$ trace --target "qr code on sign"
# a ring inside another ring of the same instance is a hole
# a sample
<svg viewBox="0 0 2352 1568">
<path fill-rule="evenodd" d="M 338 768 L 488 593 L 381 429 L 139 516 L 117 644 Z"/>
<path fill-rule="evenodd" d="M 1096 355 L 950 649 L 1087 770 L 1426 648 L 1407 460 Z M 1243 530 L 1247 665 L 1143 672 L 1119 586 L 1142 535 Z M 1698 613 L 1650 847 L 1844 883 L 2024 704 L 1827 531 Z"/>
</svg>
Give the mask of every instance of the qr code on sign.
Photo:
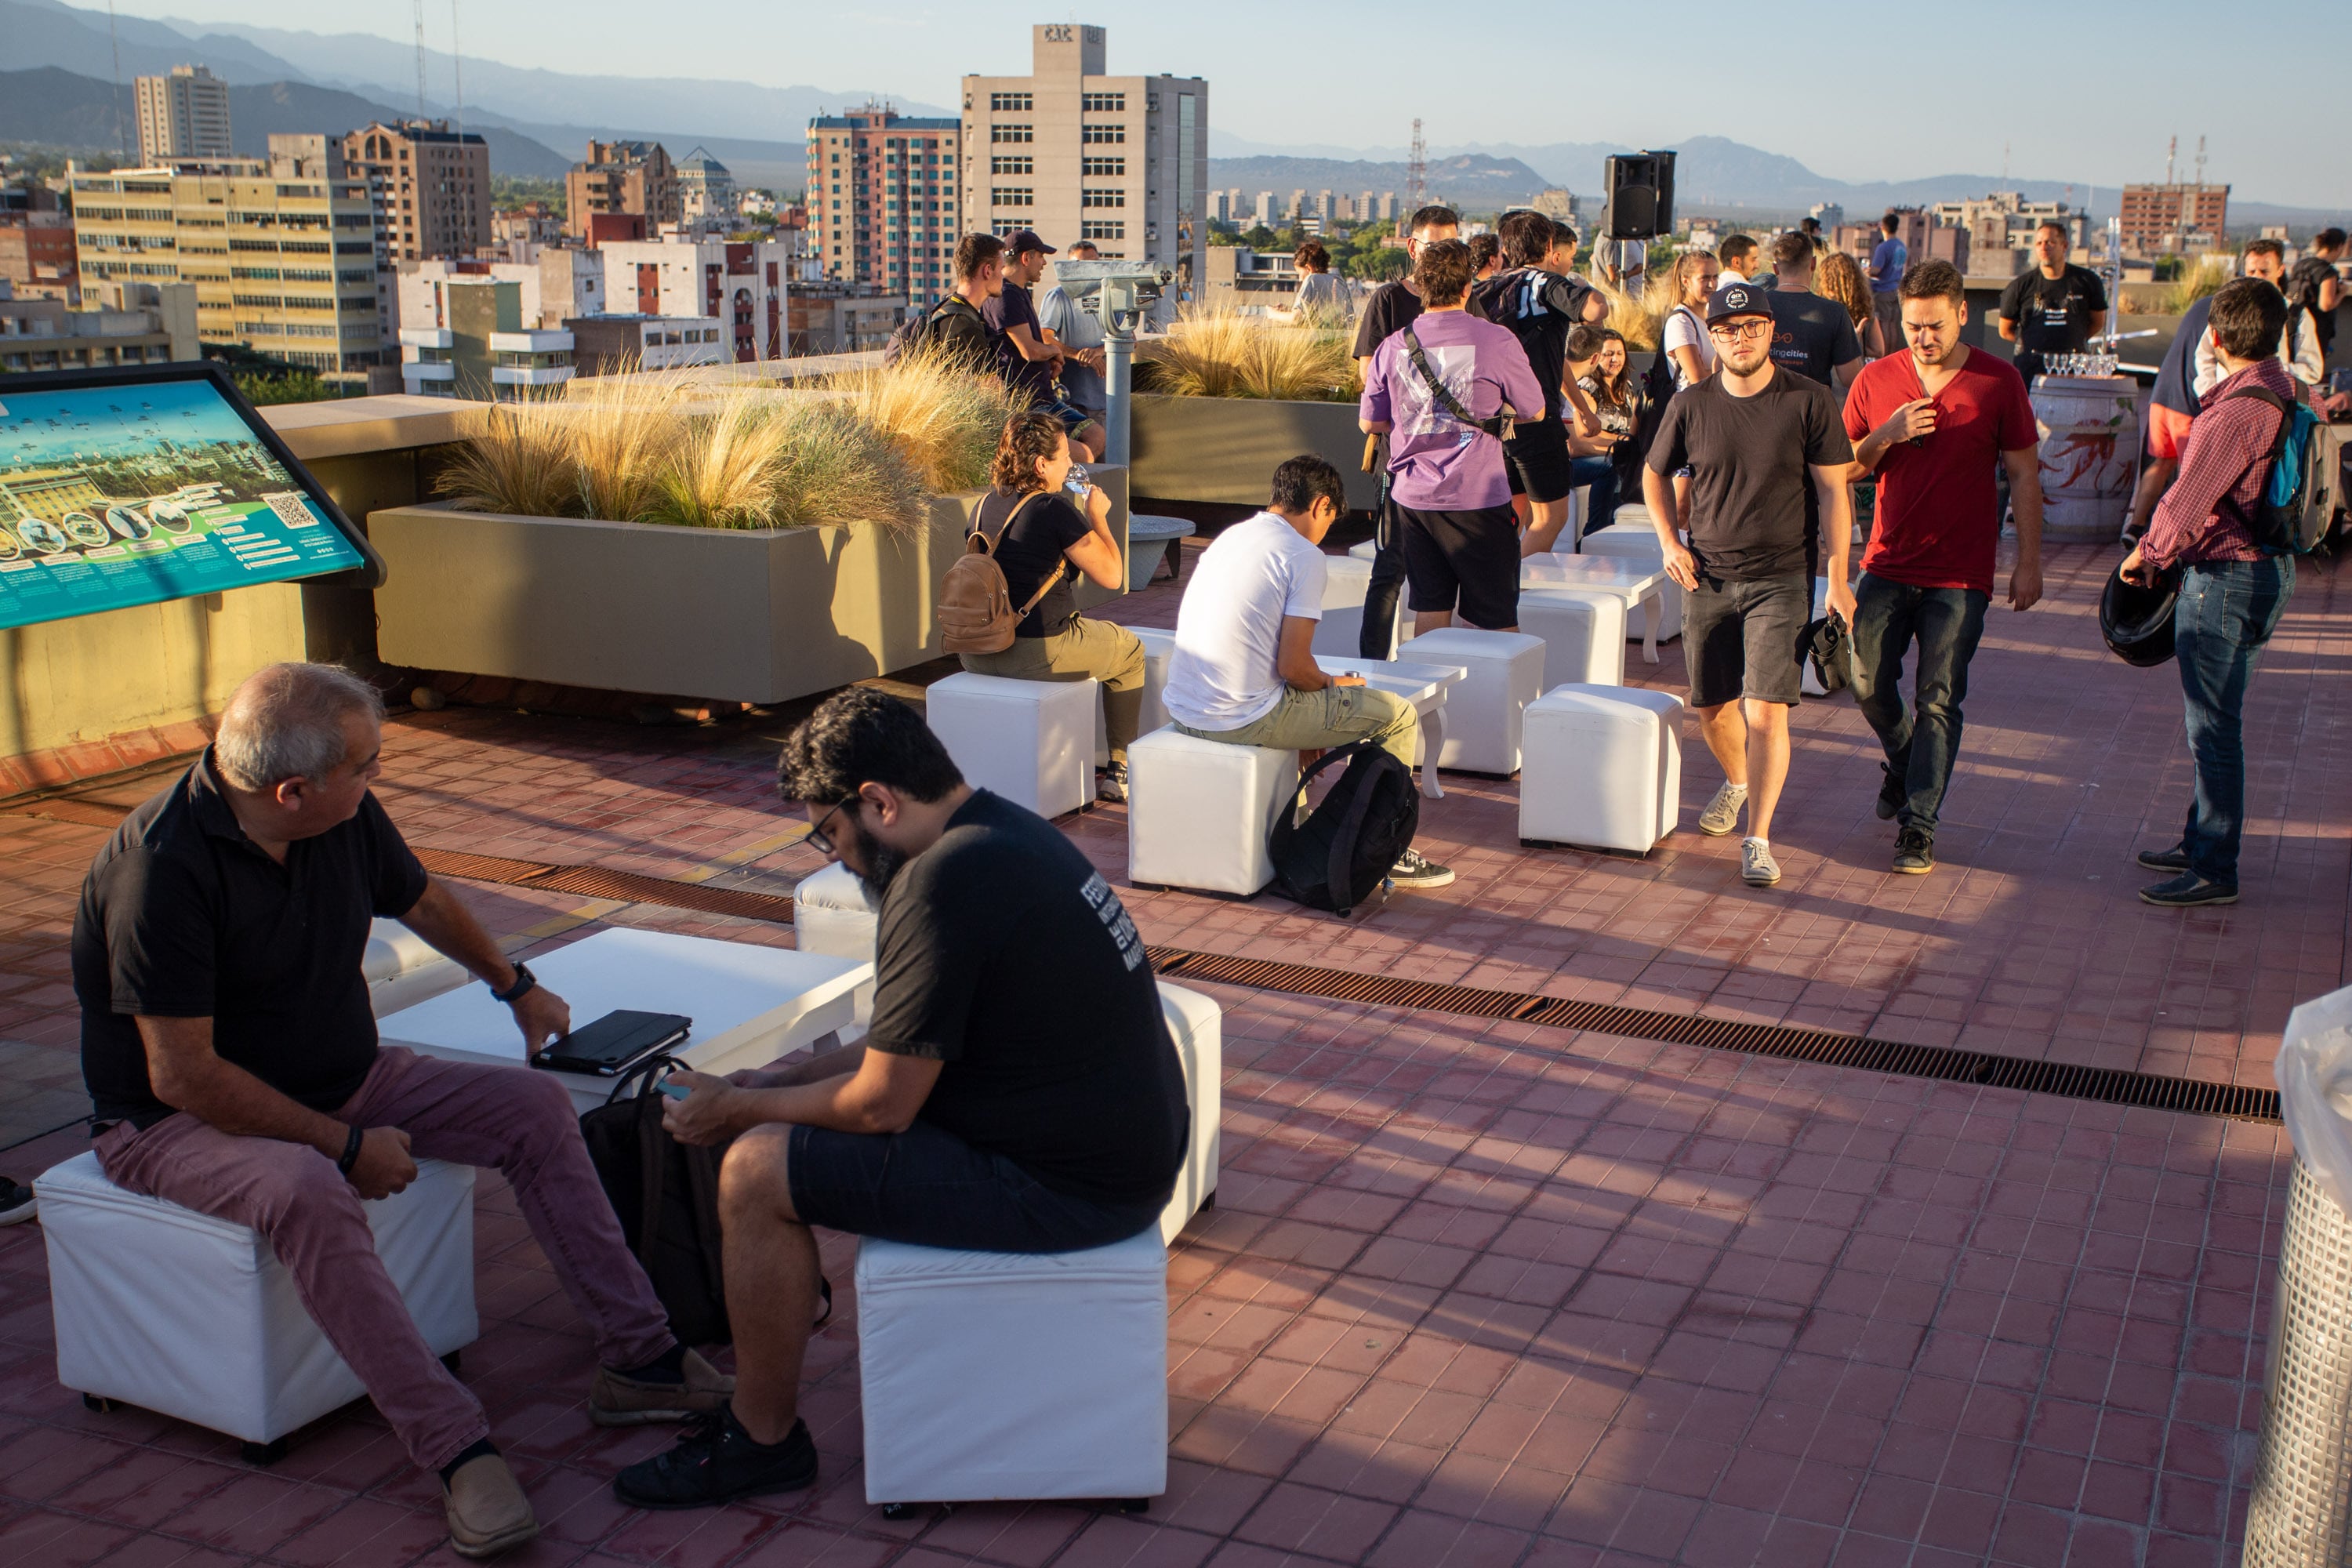
<svg viewBox="0 0 2352 1568">
<path fill-rule="evenodd" d="M 319 526 L 322 521 L 311 509 L 306 497 L 297 492 L 269 492 L 260 498 L 288 527 L 297 529 Z"/>
</svg>

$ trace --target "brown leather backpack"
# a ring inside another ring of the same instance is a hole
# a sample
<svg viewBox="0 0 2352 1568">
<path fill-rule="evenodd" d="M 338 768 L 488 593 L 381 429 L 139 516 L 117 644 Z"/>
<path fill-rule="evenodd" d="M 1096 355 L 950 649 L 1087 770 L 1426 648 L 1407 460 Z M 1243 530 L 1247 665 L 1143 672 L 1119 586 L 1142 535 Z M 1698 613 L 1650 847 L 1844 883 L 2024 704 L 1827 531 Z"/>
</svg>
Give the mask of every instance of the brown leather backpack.
<svg viewBox="0 0 2352 1568">
<path fill-rule="evenodd" d="M 1058 561 L 1033 595 L 1016 610 L 1011 604 L 1007 579 L 992 554 L 995 547 L 1026 507 L 1054 492 L 1039 491 L 1021 501 L 992 536 L 979 520 L 967 537 L 966 552 L 950 564 L 941 588 L 938 607 L 944 652 L 950 654 L 988 654 L 1006 651 L 1014 642 L 1018 626 L 1061 578 L 1065 564 Z"/>
</svg>

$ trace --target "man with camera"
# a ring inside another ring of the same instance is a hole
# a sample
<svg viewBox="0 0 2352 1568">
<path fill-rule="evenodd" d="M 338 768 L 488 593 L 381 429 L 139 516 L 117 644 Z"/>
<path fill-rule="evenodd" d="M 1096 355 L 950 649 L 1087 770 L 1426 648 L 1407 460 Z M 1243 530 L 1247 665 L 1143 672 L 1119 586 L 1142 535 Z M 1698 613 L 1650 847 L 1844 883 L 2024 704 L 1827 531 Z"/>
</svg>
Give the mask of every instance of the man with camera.
<svg viewBox="0 0 2352 1568">
<path fill-rule="evenodd" d="M 334 666 L 282 663 L 257 672 L 232 695 L 213 747 L 171 786 L 133 811 L 97 855 L 83 886 L 71 946 L 97 1156 L 115 1185 L 248 1226 L 267 1237 L 320 1330 L 354 1372 L 416 1467 L 439 1473 L 453 1549 L 485 1557 L 530 1541 L 538 1526 L 524 1491 L 493 1444 L 482 1405 L 429 1351 L 378 1255 L 363 1203 L 402 1192 L 425 1157 L 499 1169 L 565 1292 L 593 1331 L 600 1363 L 589 1413 L 602 1426 L 675 1420 L 717 1409 L 731 1384 L 678 1342 L 606 1199 L 562 1083 L 540 1071 L 448 1062 L 380 1046 L 361 963 L 373 915 L 398 920 L 482 980 L 512 1011 L 529 1052 L 570 1029 L 568 1007 L 504 954 L 461 902 L 426 874 L 368 787 L 381 771 L 382 703 L 373 688 Z"/>
<path fill-rule="evenodd" d="M 866 687 L 829 698 L 785 742 L 779 789 L 807 812 L 810 844 L 858 876 L 880 907 L 874 1013 L 864 1042 L 740 1082 L 684 1071 L 667 1080 L 688 1093 L 665 1109 L 666 1126 L 684 1142 L 727 1146 L 719 1183 L 725 1283 L 738 1371 L 732 1398 L 673 1449 L 621 1471 L 614 1485 L 620 1501 L 642 1508 L 697 1508 L 813 1485 L 818 1459 L 797 1399 L 821 1279 L 813 1225 L 926 1247 L 1049 1254 L 1112 1245 L 1157 1224 L 1181 1171 L 1190 1127 L 1184 1079 L 1140 936 L 1110 887 L 1072 842 L 1034 814 L 969 784 L 911 706 Z"/>
</svg>

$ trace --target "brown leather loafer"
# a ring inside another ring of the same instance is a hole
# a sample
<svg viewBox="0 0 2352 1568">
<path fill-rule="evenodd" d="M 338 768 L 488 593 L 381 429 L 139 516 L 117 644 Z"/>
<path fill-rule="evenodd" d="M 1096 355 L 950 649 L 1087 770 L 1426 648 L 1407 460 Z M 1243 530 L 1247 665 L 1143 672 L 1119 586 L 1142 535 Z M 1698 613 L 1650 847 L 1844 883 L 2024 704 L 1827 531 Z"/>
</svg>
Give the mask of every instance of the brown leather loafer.
<svg viewBox="0 0 2352 1568">
<path fill-rule="evenodd" d="M 591 1394 L 591 1417 L 595 1424 L 613 1427 L 678 1421 L 723 1407 L 734 1391 L 735 1379 L 719 1372 L 695 1350 L 688 1349 L 683 1359 L 683 1383 L 674 1384 L 638 1381 L 607 1368 L 600 1368 Z"/>
<path fill-rule="evenodd" d="M 445 1503 L 453 1551 L 468 1559 L 487 1558 L 524 1544 L 537 1536 L 540 1528 L 529 1500 L 504 1458 L 495 1454 L 485 1454 L 463 1465 L 445 1485 Z"/>
</svg>

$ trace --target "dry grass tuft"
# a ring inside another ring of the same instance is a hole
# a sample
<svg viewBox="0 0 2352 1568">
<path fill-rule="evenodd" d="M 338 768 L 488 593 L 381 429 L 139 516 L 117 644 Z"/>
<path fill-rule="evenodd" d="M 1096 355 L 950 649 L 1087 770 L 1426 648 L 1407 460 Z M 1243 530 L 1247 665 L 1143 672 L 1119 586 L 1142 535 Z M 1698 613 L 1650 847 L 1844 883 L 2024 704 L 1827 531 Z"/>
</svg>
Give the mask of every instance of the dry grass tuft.
<svg viewBox="0 0 2352 1568">
<path fill-rule="evenodd" d="M 675 449 L 687 433 L 679 407 L 686 390 L 683 381 L 667 374 L 590 378 L 586 395 L 568 397 L 572 449 L 583 515 L 595 519 L 636 521 L 650 515 L 656 505 Z"/>
<path fill-rule="evenodd" d="M 574 515 L 580 496 L 571 455 L 570 435 L 560 404 L 543 399 L 492 407 L 484 434 L 465 445 L 436 482 L 436 492 L 454 496 L 459 510 L 538 516 Z"/>
<path fill-rule="evenodd" d="M 755 529 L 772 526 L 776 486 L 787 457 L 782 443 L 782 422 L 771 400 L 743 395 L 722 398 L 712 410 L 686 414 L 656 479 L 656 495 L 641 521 L 708 528 Z"/>
<path fill-rule="evenodd" d="M 1350 401 L 1360 395 L 1360 385 L 1348 332 L 1310 325 L 1294 325 L 1232 310 L 1202 310 L 1181 315 L 1157 346 L 1156 388 L 1171 395 L 1316 401 Z"/>
<path fill-rule="evenodd" d="M 1610 310 L 1602 324 L 1622 336 L 1629 349 L 1655 349 L 1660 342 L 1661 316 L 1651 314 L 1644 299 L 1595 279 L 1594 284 L 1608 300 Z"/>
<path fill-rule="evenodd" d="M 2169 283 L 2137 284 L 2119 291 L 2118 312 L 2125 314 L 2179 315 L 2199 299 L 2214 294 L 2235 275 L 2230 260 L 2210 256 L 2201 258 L 2195 268 Z"/>
<path fill-rule="evenodd" d="M 1006 390 L 996 379 L 976 376 L 927 348 L 888 365 L 843 373 L 826 379 L 824 389 L 842 394 L 862 419 L 886 434 L 933 492 L 950 495 L 985 485 L 990 461 L 1007 419 L 1029 405 L 1025 395 Z"/>
<path fill-rule="evenodd" d="M 892 436 L 843 403 L 826 401 L 803 404 L 778 421 L 776 447 L 779 456 L 772 493 L 772 514 L 779 523 L 866 523 L 892 531 L 917 532 L 928 524 L 925 479 Z"/>
</svg>

